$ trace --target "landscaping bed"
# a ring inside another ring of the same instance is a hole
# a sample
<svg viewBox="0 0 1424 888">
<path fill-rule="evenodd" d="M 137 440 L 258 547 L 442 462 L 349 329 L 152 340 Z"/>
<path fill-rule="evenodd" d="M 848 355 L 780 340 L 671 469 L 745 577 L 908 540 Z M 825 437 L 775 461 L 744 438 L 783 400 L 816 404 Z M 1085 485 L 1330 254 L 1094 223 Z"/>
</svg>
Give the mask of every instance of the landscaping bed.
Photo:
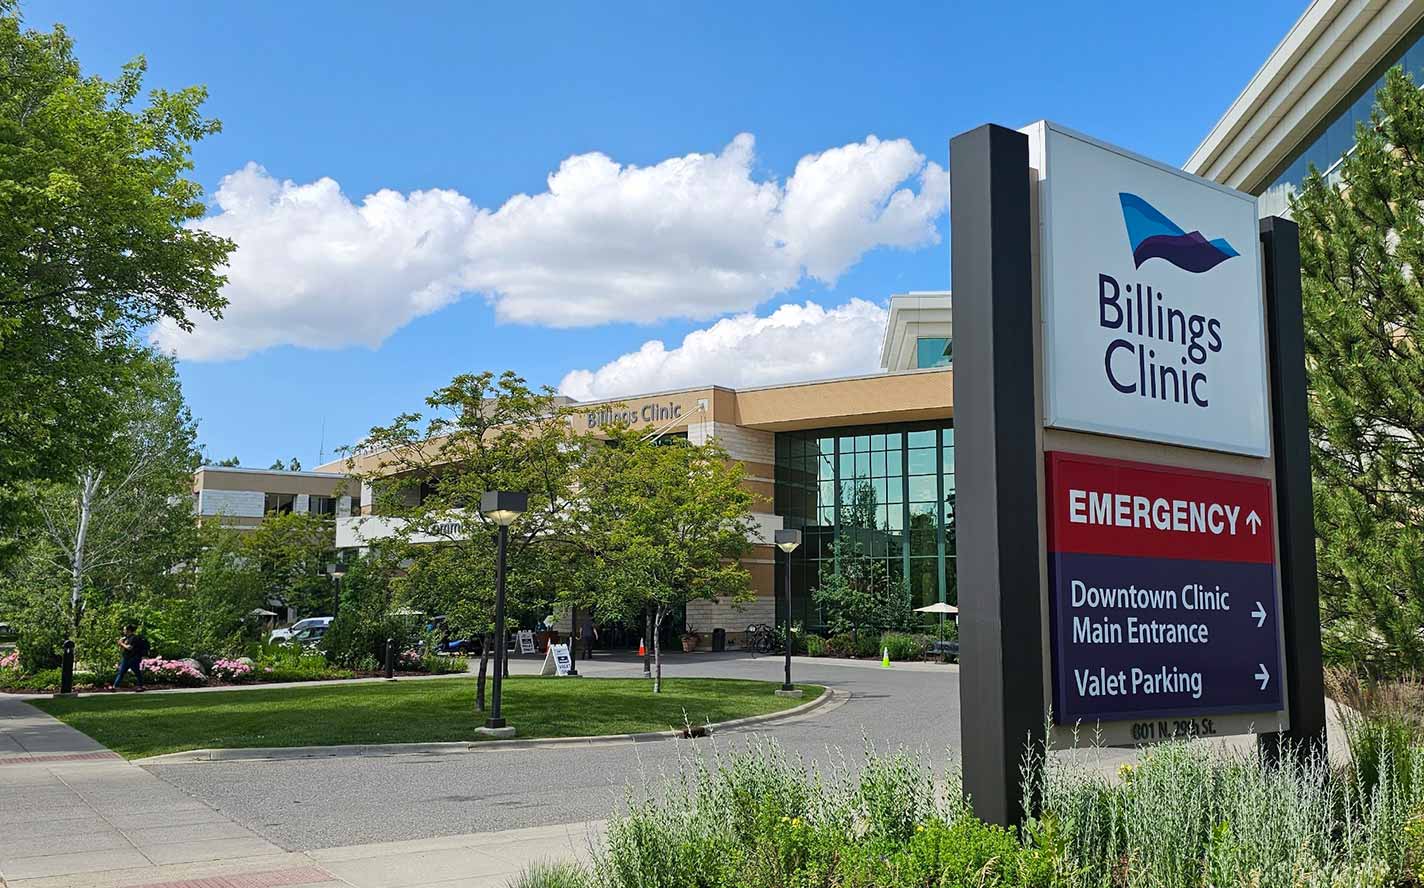
<svg viewBox="0 0 1424 888">
<path fill-rule="evenodd" d="M 938 771 L 919 754 L 871 755 L 859 773 L 840 766 L 820 774 L 765 740 L 729 754 L 688 757 L 682 774 L 632 793 L 588 864 L 538 865 L 513 884 L 514 888 L 651 888 L 658 885 L 715 888 L 1158 888 L 1373 888 L 1419 885 L 1424 866 L 1424 748 L 1415 741 L 1367 764 L 1334 769 L 1319 757 L 1270 763 L 1254 755 L 1226 756 L 1206 744 L 1170 743 L 1145 752 L 1140 763 L 1113 774 L 1099 766 L 1094 752 L 1030 763 L 1026 801 L 1033 815 L 1019 831 L 981 822 L 963 801 L 957 760 Z M 1357 753 L 1376 742 L 1356 734 Z"/>
<path fill-rule="evenodd" d="M 382 676 L 384 672 L 378 669 L 352 669 L 331 665 L 323 655 L 304 651 L 295 646 L 257 646 L 252 657 L 205 659 L 152 657 L 143 659 L 145 688 L 153 690 L 173 688 L 216 687 L 253 684 L 335 680 Z M 61 671 L 58 667 L 29 671 L 21 669 L 18 650 L 0 656 L 0 691 L 15 693 L 55 693 L 61 689 Z M 461 674 L 467 671 L 467 661 L 460 657 L 442 657 L 409 651 L 400 654 L 395 675 Z M 91 693 L 111 689 L 115 667 L 111 666 L 103 671 L 78 666 L 74 675 L 74 689 Z M 125 677 L 124 688 L 135 687 L 133 676 Z"/>
<path fill-rule="evenodd" d="M 894 662 L 945 659 L 934 651 L 934 644 L 939 640 L 936 634 L 892 632 L 861 634 L 843 633 L 826 637 L 810 633 L 795 636 L 795 653 L 815 657 L 827 657 L 880 660 L 883 656 Z M 945 634 L 946 641 L 957 641 L 957 631 Z"/>
<path fill-rule="evenodd" d="M 486 718 L 474 709 L 475 681 L 470 678 L 453 677 L 441 680 L 167 695 L 101 695 L 37 701 L 33 704 L 130 759 L 194 749 L 466 741 L 484 739 L 474 731 Z M 803 700 L 774 696 L 777 683 L 726 679 L 664 679 L 663 693 L 654 695 L 647 679 L 512 677 L 503 681 L 503 714 L 521 738 L 568 737 L 660 731 L 782 711 L 817 698 L 825 689 L 806 685 Z"/>
</svg>

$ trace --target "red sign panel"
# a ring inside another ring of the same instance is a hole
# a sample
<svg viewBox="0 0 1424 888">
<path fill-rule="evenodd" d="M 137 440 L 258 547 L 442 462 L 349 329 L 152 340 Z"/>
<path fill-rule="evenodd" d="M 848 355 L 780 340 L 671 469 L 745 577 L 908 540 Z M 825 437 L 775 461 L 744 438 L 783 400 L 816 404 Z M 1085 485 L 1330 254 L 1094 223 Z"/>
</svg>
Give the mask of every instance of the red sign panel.
<svg viewBox="0 0 1424 888">
<path fill-rule="evenodd" d="M 1271 564 L 1275 561 L 1270 482 L 1266 479 L 1054 452 L 1047 459 L 1048 545 L 1050 552 L 1081 553 Z"/>
</svg>

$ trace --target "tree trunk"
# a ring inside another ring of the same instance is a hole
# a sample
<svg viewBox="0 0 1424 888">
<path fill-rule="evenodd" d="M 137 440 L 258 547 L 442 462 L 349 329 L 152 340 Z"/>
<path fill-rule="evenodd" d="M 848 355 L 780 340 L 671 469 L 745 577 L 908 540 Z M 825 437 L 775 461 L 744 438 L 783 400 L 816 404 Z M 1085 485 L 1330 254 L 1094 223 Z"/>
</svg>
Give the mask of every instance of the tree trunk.
<svg viewBox="0 0 1424 888">
<path fill-rule="evenodd" d="M 493 643 L 491 633 L 484 633 L 482 637 L 481 654 L 477 680 L 476 706 L 477 712 L 485 712 L 486 680 L 491 647 Z"/>
<path fill-rule="evenodd" d="M 79 511 L 78 522 L 71 562 L 71 626 L 66 637 L 76 637 L 80 626 L 82 597 L 88 529 L 92 513 L 93 500 L 103 473 L 87 470 L 79 477 Z"/>
<path fill-rule="evenodd" d="M 661 662 L 660 629 L 663 618 L 663 608 L 659 604 L 653 623 L 653 648 L 655 669 L 653 683 L 653 693 L 661 693 Z"/>
</svg>

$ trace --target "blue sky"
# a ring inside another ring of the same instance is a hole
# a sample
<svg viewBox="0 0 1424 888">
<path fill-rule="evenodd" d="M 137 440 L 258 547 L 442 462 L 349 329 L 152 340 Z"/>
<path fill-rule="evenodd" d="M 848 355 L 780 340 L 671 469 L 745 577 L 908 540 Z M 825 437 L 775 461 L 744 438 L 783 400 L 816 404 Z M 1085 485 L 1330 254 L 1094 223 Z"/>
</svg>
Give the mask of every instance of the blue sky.
<svg viewBox="0 0 1424 888">
<path fill-rule="evenodd" d="M 951 136 L 987 121 L 1017 126 L 1046 117 L 1167 162 L 1182 162 L 1302 11 L 1298 3 L 1198 4 L 1184 17 L 1179 6 L 1129 3 L 907 4 L 539 4 L 187 3 L 106 4 L 52 0 L 23 6 L 30 26 L 65 22 L 87 69 L 109 75 L 135 54 L 148 57 L 150 86 L 205 84 L 225 131 L 197 148 L 195 177 L 215 197 L 225 177 L 258 164 L 231 180 L 216 228 L 236 237 L 248 264 L 235 269 L 230 318 L 178 350 L 186 390 L 211 457 L 240 456 L 246 466 L 294 456 L 314 466 L 324 433 L 326 453 L 407 409 L 458 372 L 512 368 L 531 380 L 587 396 L 659 388 L 655 382 L 745 384 L 746 380 L 855 372 L 874 362 L 876 307 L 895 291 L 948 288 L 947 214 L 934 198 Z M 597 152 L 610 161 L 572 164 L 551 198 L 549 177 L 568 159 Z M 833 211 L 843 188 L 877 216 Z M 388 212 L 360 213 L 366 196 L 390 188 Z M 740 311 L 682 352 L 683 338 Z M 822 342 L 824 354 L 802 355 L 790 343 Z M 892 190 L 903 190 L 904 205 L 885 209 Z M 517 193 L 536 196 L 532 204 L 505 205 Z M 828 161 L 797 171 L 807 156 Z"/>
</svg>

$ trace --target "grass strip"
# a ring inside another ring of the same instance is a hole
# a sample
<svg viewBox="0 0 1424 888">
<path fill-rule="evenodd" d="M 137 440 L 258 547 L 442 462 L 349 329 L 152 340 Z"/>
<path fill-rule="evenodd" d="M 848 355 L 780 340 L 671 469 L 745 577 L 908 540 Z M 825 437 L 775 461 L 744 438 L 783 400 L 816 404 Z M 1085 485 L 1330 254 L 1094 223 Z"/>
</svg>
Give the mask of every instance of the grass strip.
<svg viewBox="0 0 1424 888">
<path fill-rule="evenodd" d="M 475 680 L 465 676 L 438 680 L 297 688 L 277 688 L 177 694 L 110 694 L 35 701 L 36 706 L 129 759 L 195 749 L 465 741 L 481 739 L 475 732 L 486 716 L 474 710 Z M 803 685 L 804 699 L 777 698 L 774 682 L 700 678 L 665 678 L 661 695 L 652 694 L 649 680 L 638 678 L 567 678 L 512 677 L 503 681 L 503 715 L 523 739 L 640 733 L 778 712 L 817 698 L 825 688 Z"/>
</svg>

